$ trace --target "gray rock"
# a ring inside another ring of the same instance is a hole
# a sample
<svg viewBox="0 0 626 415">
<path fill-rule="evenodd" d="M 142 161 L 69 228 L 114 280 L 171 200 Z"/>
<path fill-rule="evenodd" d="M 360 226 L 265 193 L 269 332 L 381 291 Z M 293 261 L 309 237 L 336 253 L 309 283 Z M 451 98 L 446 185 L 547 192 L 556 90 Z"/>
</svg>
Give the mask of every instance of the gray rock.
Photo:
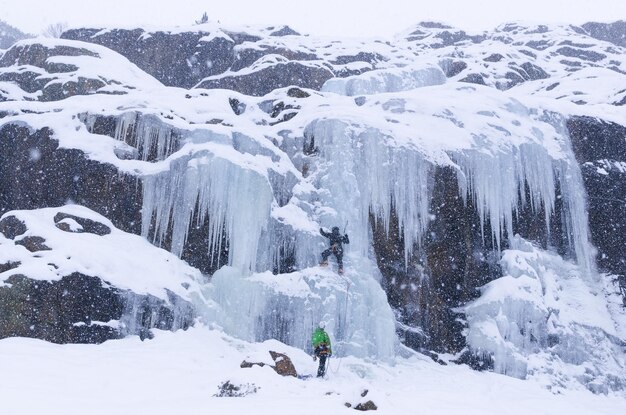
<svg viewBox="0 0 626 415">
<path fill-rule="evenodd" d="M 582 25 L 583 29 L 591 36 L 597 39 L 610 42 L 622 47 L 626 47 L 626 21 L 621 20 L 611 23 L 604 23 L 590 22 Z"/>
<path fill-rule="evenodd" d="M 69 232 L 75 232 L 80 233 L 84 232 L 91 233 L 101 236 L 111 234 L 111 229 L 107 226 L 101 223 L 86 218 L 82 218 L 77 216 L 61 212 L 55 214 L 54 221 L 57 227 L 62 230 Z M 71 219 L 77 222 L 83 228 L 80 230 L 72 231 L 66 223 L 60 222 L 67 218 Z"/>
<path fill-rule="evenodd" d="M 231 75 L 214 79 L 205 79 L 196 86 L 200 88 L 215 89 L 213 88 L 231 89 L 247 95 L 259 96 L 263 96 L 276 89 L 292 86 L 319 90 L 326 81 L 334 76 L 329 69 L 319 66 L 306 65 L 299 62 L 289 61 L 291 62 L 279 63 L 266 67 L 255 72 L 238 75 Z"/>
<path fill-rule="evenodd" d="M 14 216 L 8 216 L 0 220 L 0 231 L 6 238 L 10 239 L 14 239 L 18 236 L 26 232 L 27 230 L 25 223 Z"/>
<path fill-rule="evenodd" d="M 219 385 L 217 393 L 212 396 L 217 397 L 243 397 L 252 394 L 256 393 L 260 388 L 253 384 L 234 384 L 229 381 L 226 381 L 220 385 Z"/>
<path fill-rule="evenodd" d="M 172 304 L 180 304 L 185 302 L 171 293 L 170 304 L 149 295 L 140 295 L 113 287 L 98 277 L 87 276 L 80 273 L 73 273 L 55 281 L 35 280 L 19 274 L 10 276 L 0 288 L 0 338 L 13 337 L 31 337 L 58 343 L 97 343 L 130 335 L 136 335 L 153 327 L 166 330 L 175 328 L 175 319 L 173 313 Z M 190 305 L 186 314 L 182 316 L 182 329 L 192 324 L 194 315 Z M 101 323 L 114 323 L 122 321 L 124 326 L 113 324 L 109 325 Z"/>
<path fill-rule="evenodd" d="M 45 239 L 41 237 L 37 236 L 27 236 L 20 239 L 15 242 L 16 245 L 20 245 L 25 247 L 28 251 L 33 252 L 49 250 L 52 249 L 45 244 Z"/>
<path fill-rule="evenodd" d="M 376 404 L 373 401 L 369 400 L 366 402 L 357 404 L 354 408 L 355 410 L 364 411 L 377 410 L 378 408 Z"/>
</svg>

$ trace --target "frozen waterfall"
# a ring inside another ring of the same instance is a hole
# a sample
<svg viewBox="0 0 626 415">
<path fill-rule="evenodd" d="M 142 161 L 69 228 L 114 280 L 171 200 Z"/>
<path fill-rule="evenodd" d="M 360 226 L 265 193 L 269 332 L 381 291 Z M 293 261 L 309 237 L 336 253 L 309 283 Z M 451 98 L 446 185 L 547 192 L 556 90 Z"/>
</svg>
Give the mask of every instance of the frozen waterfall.
<svg viewBox="0 0 626 415">
<path fill-rule="evenodd" d="M 582 179 L 560 119 L 532 110 L 497 91 L 479 87 L 440 85 L 440 69 L 428 67 L 399 83 L 411 68 L 363 75 L 327 87 L 343 94 L 361 93 L 369 96 L 361 100 L 330 94 L 326 99 L 338 101 L 333 110 L 320 98 L 318 117 L 307 117 L 292 131 L 285 122 L 282 142 L 255 131 L 218 133 L 211 127 L 181 133 L 178 151 L 171 155 L 157 151 L 161 158 L 143 177 L 143 233 L 159 244 L 170 244 L 172 252 L 181 256 L 191 227 L 209 223 L 207 255 L 213 257 L 227 247 L 229 265 L 218 270 L 204 291 L 215 303 L 201 314 L 230 333 L 253 342 L 273 338 L 306 349 L 312 329 L 320 319 L 325 320 L 341 354 L 390 358 L 396 346 L 395 319 L 379 281 L 382 277 L 375 261 L 370 220 L 372 214 L 388 231 L 394 216 L 404 244 L 405 264 L 422 246 L 429 227 L 434 171 L 441 164 L 457 170 L 459 196 L 475 207 L 483 229 L 492 231 L 482 237 L 498 250 L 513 239 L 514 220 L 527 205 L 533 214 L 542 214 L 547 233 L 560 195 L 562 220 L 567 229 L 570 247 L 582 268 L 584 279 L 593 274 L 593 252 L 589 242 Z M 351 241 L 345 248 L 346 277 L 316 267 L 327 241 L 318 233 L 318 227 L 346 229 Z M 173 149 L 168 134 L 137 128 L 131 118 L 118 122 L 119 137 L 127 136 L 129 127 L 142 133 L 155 149 Z M 522 374 L 522 366 L 505 370 Z M 280 269 L 283 260 L 290 264 L 288 269 Z M 392 96 L 385 92 L 401 90 Z"/>
</svg>

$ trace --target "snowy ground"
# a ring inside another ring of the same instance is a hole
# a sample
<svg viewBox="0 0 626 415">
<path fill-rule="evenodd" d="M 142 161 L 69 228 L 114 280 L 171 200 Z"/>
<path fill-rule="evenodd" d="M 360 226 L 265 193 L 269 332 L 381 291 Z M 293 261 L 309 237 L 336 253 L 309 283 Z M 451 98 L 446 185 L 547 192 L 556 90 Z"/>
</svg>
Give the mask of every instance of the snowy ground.
<svg viewBox="0 0 626 415">
<path fill-rule="evenodd" d="M 230 414 L 331 414 L 353 412 L 344 405 L 347 401 L 354 405 L 372 399 L 378 406 L 378 414 L 531 414 L 621 414 L 626 408 L 626 399 L 614 396 L 598 396 L 584 390 L 553 394 L 532 381 L 524 381 L 501 375 L 475 372 L 464 366 L 442 366 L 420 355 L 409 359 L 398 358 L 393 367 L 351 358 L 331 360 L 328 379 L 303 380 L 278 376 L 269 366 L 240 369 L 242 360 L 271 362 L 268 350 L 288 353 L 300 374 L 313 374 L 317 366 L 306 353 L 274 341 L 254 344 L 228 338 L 221 331 L 198 327 L 185 332 L 157 332 L 154 340 L 142 343 L 137 337 L 95 345 L 57 345 L 33 339 L 13 338 L 0 340 L 0 413 L 8 415 L 31 414 L 90 414 Z M 259 391 L 244 397 L 214 397 L 219 385 L 228 380 L 235 384 L 255 384 Z M 365 399 L 360 396 L 364 389 L 370 390 Z"/>
</svg>

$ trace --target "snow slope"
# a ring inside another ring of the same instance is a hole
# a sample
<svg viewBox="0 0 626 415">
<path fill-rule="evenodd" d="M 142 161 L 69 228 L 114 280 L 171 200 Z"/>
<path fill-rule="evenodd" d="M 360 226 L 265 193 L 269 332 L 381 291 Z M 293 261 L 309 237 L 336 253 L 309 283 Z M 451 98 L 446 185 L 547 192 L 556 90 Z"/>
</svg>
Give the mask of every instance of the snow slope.
<svg viewBox="0 0 626 415">
<path fill-rule="evenodd" d="M 420 413 L 447 415 L 461 410 L 468 415 L 496 414 L 517 415 L 585 414 L 610 415 L 622 412 L 626 404 L 623 398 L 594 395 L 590 392 L 564 390 L 557 394 L 549 392 L 533 381 L 523 381 L 497 374 L 473 371 L 465 366 L 442 366 L 418 355 L 407 358 L 397 358 L 391 365 L 352 358 L 331 359 L 328 379 L 300 379 L 279 376 L 269 367 L 239 368 L 243 360 L 270 363 L 269 350 L 283 352 L 290 356 L 298 372 L 307 375 L 315 372 L 317 364 L 303 352 L 275 341 L 248 343 L 227 336 L 219 331 L 197 326 L 185 332 L 157 332 L 154 340 L 142 344 L 137 337 L 96 345 L 54 345 L 37 340 L 17 338 L 0 340 L 0 364 L 4 370 L 0 382 L 1 413 L 12 415 L 43 413 L 51 415 L 98 414 L 203 414 L 209 413 L 232 414 L 286 414 L 353 413 L 344 403 L 355 405 L 371 399 L 378 407 L 377 414 L 399 415 Z M 237 385 L 254 385 L 258 391 L 243 397 L 214 397 L 225 380 Z M 37 396 L 25 398 L 24 391 L 32 391 Z M 364 390 L 369 391 L 365 397 L 360 397 Z"/>
</svg>

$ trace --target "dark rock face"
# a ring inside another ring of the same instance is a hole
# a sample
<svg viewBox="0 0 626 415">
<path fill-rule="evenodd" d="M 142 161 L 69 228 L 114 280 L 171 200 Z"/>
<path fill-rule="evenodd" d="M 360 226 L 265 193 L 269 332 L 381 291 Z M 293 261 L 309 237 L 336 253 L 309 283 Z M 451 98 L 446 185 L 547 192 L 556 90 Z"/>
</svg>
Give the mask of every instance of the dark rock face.
<svg viewBox="0 0 626 415">
<path fill-rule="evenodd" d="M 333 73 L 325 67 L 307 65 L 297 62 L 288 62 L 266 67 L 258 71 L 239 76 L 228 76 L 216 79 L 206 79 L 196 86 L 199 88 L 222 88 L 231 89 L 247 95 L 262 96 L 276 89 L 287 87 L 292 85 L 307 88 L 319 90 L 326 81 L 333 77 Z"/>
<path fill-rule="evenodd" d="M 279 37 L 293 35 L 300 35 L 300 33 L 299 33 L 288 26 L 283 26 L 279 29 L 277 28 L 273 29 L 274 31 L 270 33 L 270 36 L 275 36 Z"/>
<path fill-rule="evenodd" d="M 234 47 L 244 41 L 256 41 L 260 39 L 243 33 L 227 33 L 228 37 L 220 36 L 210 37 L 211 33 L 199 32 L 189 32 L 174 34 L 161 32 L 147 33 L 141 29 L 129 30 L 118 29 L 95 35 L 99 31 L 95 29 L 78 29 L 66 31 L 62 38 L 78 40 L 100 44 L 118 52 L 166 85 L 187 88 L 196 86 L 204 88 L 227 88 L 251 95 L 263 95 L 277 88 L 293 85 L 309 88 L 319 89 L 325 80 L 334 75 L 327 68 L 306 66 L 296 61 L 316 60 L 316 54 L 264 47 L 263 49 L 249 48 L 234 52 Z M 289 62 L 260 70 L 250 74 L 238 76 L 234 75 L 226 77 L 202 81 L 206 78 L 221 74 L 228 70 L 235 71 L 249 67 L 264 55 L 276 54 L 284 57 Z M 271 34 L 276 36 L 293 34 L 290 28 Z"/>
<path fill-rule="evenodd" d="M 436 22 L 421 22 L 416 30 L 409 34 L 406 40 L 413 41 L 420 41 L 430 37 L 436 38 L 441 41 L 432 45 L 433 48 L 440 48 L 452 45 L 456 43 L 463 42 L 479 43 L 486 38 L 480 35 L 476 36 L 470 35 L 461 30 L 456 30 L 449 26 Z"/>
<path fill-rule="evenodd" d="M 4 263 L 0 264 L 0 273 L 2 273 L 16 268 L 20 266 L 21 264 L 20 262 L 16 262 L 11 261 Z"/>
<path fill-rule="evenodd" d="M 99 29 L 77 29 L 64 32 L 62 38 L 89 42 L 98 44 L 109 48 L 123 55 L 142 69 L 163 83 L 164 85 L 191 88 L 205 77 L 222 73 L 232 65 L 234 42 L 218 36 L 208 43 L 200 40 L 209 33 L 193 32 L 178 34 L 173 34 L 161 32 L 146 34 L 143 29 L 128 30 L 124 29 L 117 29 L 96 35 Z"/>
<path fill-rule="evenodd" d="M 0 231 L 6 238 L 10 239 L 14 239 L 18 236 L 26 232 L 27 228 L 25 224 L 14 216 L 8 216 L 0 221 Z"/>
<path fill-rule="evenodd" d="M 505 58 L 504 57 L 504 56 L 498 53 L 495 53 L 483 59 L 484 61 L 489 62 L 498 62 Z"/>
<path fill-rule="evenodd" d="M 6 52 L 0 59 L 0 67 L 10 67 L 16 65 L 39 68 L 43 70 L 44 74 L 29 70 L 19 70 L 15 72 L 7 71 L 0 73 L 0 81 L 8 81 L 16 83 L 22 90 L 31 93 L 40 91 L 39 101 L 55 101 L 76 95 L 84 95 L 97 93 L 99 89 L 114 81 L 77 76 L 63 82 L 57 81 L 57 73 L 70 73 L 79 70 L 73 65 L 50 61 L 49 57 L 64 56 L 84 56 L 99 57 L 96 53 L 85 48 L 66 46 L 56 46 L 51 48 L 37 43 L 14 46 Z"/>
<path fill-rule="evenodd" d="M 597 62 L 605 58 L 607 56 L 597 52 L 578 48 L 576 48 L 566 46 L 558 49 L 557 52 L 562 55 L 569 57 L 596 62 Z"/>
<path fill-rule="evenodd" d="M 582 26 L 589 35 L 597 39 L 607 41 L 615 44 L 619 46 L 626 47 L 626 21 L 622 20 L 611 23 L 601 23 L 591 22 L 583 24 Z"/>
<path fill-rule="evenodd" d="M 349 55 L 336 56 L 329 61 L 316 53 L 290 49 L 285 46 L 272 46 L 263 42 L 261 38 L 245 33 L 224 32 L 212 33 L 199 31 L 195 32 L 173 33 L 159 32 L 149 33 L 141 29 L 128 30 L 116 29 L 100 33 L 99 29 L 75 29 L 64 32 L 62 38 L 94 43 L 105 46 L 125 56 L 132 62 L 167 86 L 232 89 L 245 94 L 259 96 L 283 87 L 294 86 L 319 90 L 325 81 L 334 76 L 347 76 L 370 70 L 365 67 L 355 70 L 344 67 L 334 68 L 333 65 L 344 65 L 355 62 L 362 62 L 372 65 L 385 59 L 380 53 L 362 51 Z M 269 34 L 269 36 L 289 36 L 298 34 L 286 26 Z M 265 56 L 270 56 L 274 63 L 261 63 Z M 242 42 L 251 42 L 250 47 L 243 47 Z M 246 68 L 252 68 L 252 72 L 246 71 L 238 72 Z M 219 76 L 228 72 L 228 76 Z"/>
<path fill-rule="evenodd" d="M 61 212 L 55 215 L 54 220 L 58 228 L 67 232 L 72 232 L 81 233 L 85 232 L 94 234 L 100 236 L 107 235 L 111 233 L 111 229 L 107 226 L 103 224 L 86 218 L 82 218 L 77 216 Z M 82 228 L 77 230 L 72 230 L 67 223 L 61 222 L 65 219 L 71 219 L 77 222 Z"/>
<path fill-rule="evenodd" d="M 66 46 L 57 46 L 49 48 L 41 44 L 34 43 L 17 46 L 10 49 L 4 54 L 0 60 L 0 66 L 4 67 L 14 65 L 29 65 L 41 68 L 51 73 L 75 70 L 75 68 L 65 67 L 59 67 L 57 63 L 47 61 L 52 56 L 91 56 L 95 57 L 98 55 L 86 49 Z"/>
<path fill-rule="evenodd" d="M 31 70 L 24 70 L 19 72 L 13 72 L 0 74 L 0 81 L 11 82 L 16 84 L 24 91 L 28 93 L 33 93 L 43 89 L 48 81 L 48 79 L 40 77 L 40 74 Z"/>
<path fill-rule="evenodd" d="M 459 74 L 467 68 L 467 64 L 463 61 L 459 60 L 444 60 L 440 65 L 443 71 L 448 78 L 453 77 Z"/>
<path fill-rule="evenodd" d="M 33 252 L 52 250 L 44 243 L 46 242 L 44 238 L 37 236 L 27 236 L 16 241 L 14 244 L 24 246 L 28 251 Z"/>
<path fill-rule="evenodd" d="M 524 80 L 536 80 L 549 78 L 548 73 L 538 66 L 529 62 L 524 62 L 521 66 L 527 76 Z"/>
<path fill-rule="evenodd" d="M 131 233 L 139 233 L 141 228 L 141 208 L 142 204 L 141 183 L 135 178 L 120 174 L 115 167 L 90 160 L 81 152 L 77 150 L 58 149 L 58 141 L 51 138 L 51 131 L 47 129 L 32 131 L 25 127 L 7 123 L 0 130 L 2 145 L 0 149 L 0 212 L 23 209 L 33 209 L 63 205 L 69 202 L 81 204 L 109 218 L 116 227 Z M 82 224 L 87 228 L 91 228 L 89 224 Z"/>
<path fill-rule="evenodd" d="M 460 80 L 460 82 L 464 82 L 482 85 L 486 85 L 485 81 L 482 75 L 476 73 L 472 73 Z"/>
<path fill-rule="evenodd" d="M 120 336 L 112 327 L 99 325 L 90 328 L 89 324 L 92 320 L 105 322 L 120 319 L 123 309 L 123 305 L 115 291 L 103 288 L 100 279 L 79 274 L 73 274 L 58 281 L 51 282 L 33 280 L 21 275 L 10 276 L 6 281 L 10 286 L 0 287 L 0 338 L 17 336 L 37 338 L 58 343 L 99 343 Z M 87 324 L 78 326 L 73 324 L 80 322 Z"/>
<path fill-rule="evenodd" d="M 56 281 L 45 281 L 35 280 L 19 274 L 11 276 L 5 281 L 6 285 L 0 288 L 0 338 L 20 336 L 42 339 L 56 343 L 97 343 L 131 334 L 138 334 L 142 331 L 155 327 L 163 329 L 172 329 L 174 321 L 172 310 L 163 301 L 154 297 L 138 295 L 109 286 L 99 278 L 74 273 Z M 183 322 L 185 328 L 192 323 L 193 314 L 190 309 Z M 113 324 L 109 325 L 103 323 L 124 321 L 124 316 L 129 316 L 123 326 Z M 133 314 L 132 309 L 140 310 Z"/>
<path fill-rule="evenodd" d="M 626 127 L 589 117 L 573 117 L 567 124 L 575 154 L 581 166 L 588 199 L 589 221 L 593 243 L 598 249 L 597 262 L 602 269 L 623 277 L 626 276 L 626 251 L 625 246 L 626 224 L 626 165 Z"/>
<path fill-rule="evenodd" d="M 404 257 L 404 240 L 398 230 L 397 218 L 392 217 L 389 234 L 385 233 L 383 226 L 374 217 L 370 218 L 377 262 L 383 276 L 382 285 L 398 320 L 398 333 L 404 344 L 417 350 L 433 350 L 438 352 L 457 353 L 465 348 L 462 315 L 455 309 L 480 296 L 477 288 L 501 276 L 499 248 L 492 244 L 491 238 L 483 238 L 481 234 L 491 235 L 490 223 L 486 223 L 482 233 L 478 213 L 470 198 L 464 203 L 459 193 L 457 171 L 449 167 L 437 167 L 434 172 L 432 197 L 430 211 L 432 217 L 421 247 L 414 246 L 408 265 Z M 529 206 L 520 209 L 519 214 L 513 225 L 514 232 L 545 247 L 549 245 L 564 250 L 567 243 L 560 227 L 561 204 L 557 204 L 548 234 L 543 212 L 533 212 Z M 501 249 L 508 247 L 505 237 Z"/>
</svg>

